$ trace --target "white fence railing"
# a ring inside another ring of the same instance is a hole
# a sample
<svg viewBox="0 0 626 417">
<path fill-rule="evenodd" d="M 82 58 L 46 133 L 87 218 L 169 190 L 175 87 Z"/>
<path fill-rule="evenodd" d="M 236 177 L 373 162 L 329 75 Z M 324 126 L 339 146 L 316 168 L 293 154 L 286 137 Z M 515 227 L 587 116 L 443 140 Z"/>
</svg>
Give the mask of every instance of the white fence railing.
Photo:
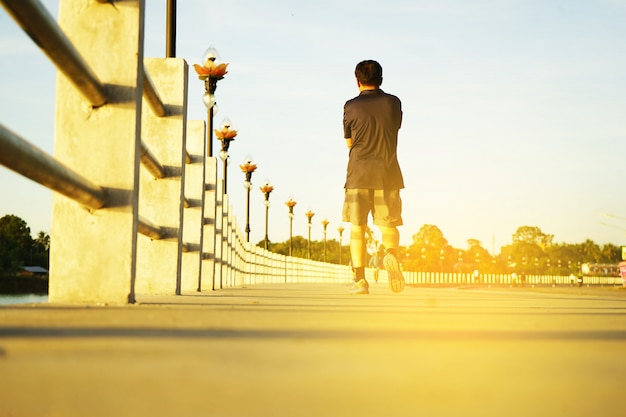
<svg viewBox="0 0 626 417">
<path fill-rule="evenodd" d="M 523 278 L 519 275 L 509 274 L 482 274 L 477 277 L 470 273 L 451 273 L 429 272 L 404 272 L 405 279 L 407 284 L 418 285 L 448 285 L 452 286 L 469 285 L 518 286 L 558 286 L 569 285 L 573 286 L 582 285 L 596 285 L 619 286 L 623 285 L 621 277 L 610 277 L 588 276 L 582 277 L 580 282 L 578 277 L 569 276 L 537 275 L 528 275 Z"/>
</svg>

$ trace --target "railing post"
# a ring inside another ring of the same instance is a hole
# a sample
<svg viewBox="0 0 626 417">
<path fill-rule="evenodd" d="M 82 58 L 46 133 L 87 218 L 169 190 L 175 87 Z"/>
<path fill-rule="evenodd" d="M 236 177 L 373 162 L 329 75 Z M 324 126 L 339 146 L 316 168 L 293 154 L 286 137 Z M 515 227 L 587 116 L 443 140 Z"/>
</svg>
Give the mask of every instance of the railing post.
<svg viewBox="0 0 626 417">
<path fill-rule="evenodd" d="M 107 104 L 95 109 L 64 74 L 58 73 L 56 93 L 55 158 L 105 189 L 106 207 L 92 212 L 61 195 L 52 194 L 51 250 L 50 257 L 49 301 L 59 303 L 98 303 L 121 304 L 135 301 L 134 288 L 136 265 L 139 161 L 143 64 L 144 0 L 130 0 L 122 7 L 114 7 L 110 4 L 93 2 L 86 8 L 83 0 L 62 0 L 59 5 L 59 24 L 107 88 Z"/>
<path fill-rule="evenodd" d="M 217 200 L 222 191 L 217 188 L 218 181 L 217 178 L 217 158 L 208 156 L 205 160 L 205 175 L 204 188 L 205 198 L 203 220 L 204 227 L 203 234 L 202 270 L 201 282 L 197 290 L 214 289 L 213 285 L 215 277 L 215 266 L 217 263 L 216 251 L 217 233 L 217 226 L 216 222 L 217 216 Z"/>
<path fill-rule="evenodd" d="M 203 217 L 205 201 L 205 194 L 204 189 L 206 150 L 205 129 L 205 121 L 194 120 L 187 122 L 186 150 L 190 155 L 191 161 L 187 164 L 185 172 L 185 197 L 190 204 L 185 210 L 183 229 L 183 242 L 191 246 L 191 251 L 182 254 L 181 287 L 181 292 L 195 292 L 201 285 L 203 242 Z"/>
<path fill-rule="evenodd" d="M 215 215 L 215 248 L 214 253 L 215 257 L 213 282 L 212 283 L 212 291 L 221 288 L 222 277 L 223 253 L 223 242 L 224 230 L 223 215 L 224 207 L 223 180 L 217 180 L 217 187 Z"/>
<path fill-rule="evenodd" d="M 155 179 L 152 174 L 142 167 L 140 174 L 139 197 L 139 215 L 170 231 L 165 239 L 153 240 L 143 235 L 138 236 L 137 251 L 137 266 L 135 290 L 136 294 L 180 294 L 182 244 L 182 232 L 184 209 L 184 198 L 186 114 L 187 110 L 187 82 L 188 66 L 184 60 L 173 58 L 153 58 L 144 60 L 145 70 L 150 76 L 159 94 L 166 105 L 167 117 L 161 117 L 153 113 L 145 101 L 142 116 L 141 136 L 165 170 L 165 177 Z"/>
<path fill-rule="evenodd" d="M 236 235 L 234 226 L 236 221 L 233 213 L 234 211 L 232 206 L 229 206 L 228 219 L 228 240 L 227 244 L 228 250 L 228 260 L 229 270 L 228 277 L 230 287 L 235 287 L 236 285 L 237 279 L 236 275 L 237 269 L 236 253 L 235 240 Z"/>
<path fill-rule="evenodd" d="M 221 260 L 220 264 L 221 264 L 219 276 L 219 283 L 218 288 L 223 288 L 228 285 L 229 270 L 230 266 L 229 260 L 228 241 L 229 229 L 228 224 L 229 202 L 229 195 L 222 193 L 222 200 L 221 206 L 222 210 L 221 215 L 221 254 L 220 258 Z M 223 179 L 220 185 L 225 186 L 225 182 Z"/>
</svg>

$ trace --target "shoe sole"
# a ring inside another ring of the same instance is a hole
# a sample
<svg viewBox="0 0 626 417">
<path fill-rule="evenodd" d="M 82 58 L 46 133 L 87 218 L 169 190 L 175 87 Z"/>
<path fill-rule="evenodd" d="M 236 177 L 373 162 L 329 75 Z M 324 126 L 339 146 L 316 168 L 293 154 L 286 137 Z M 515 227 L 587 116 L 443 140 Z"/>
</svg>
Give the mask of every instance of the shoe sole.
<svg viewBox="0 0 626 417">
<path fill-rule="evenodd" d="M 405 284 L 404 278 L 400 270 L 399 264 L 395 258 L 391 255 L 384 257 L 383 262 L 386 272 L 387 270 L 389 286 L 392 292 L 398 293 L 403 291 Z"/>
</svg>

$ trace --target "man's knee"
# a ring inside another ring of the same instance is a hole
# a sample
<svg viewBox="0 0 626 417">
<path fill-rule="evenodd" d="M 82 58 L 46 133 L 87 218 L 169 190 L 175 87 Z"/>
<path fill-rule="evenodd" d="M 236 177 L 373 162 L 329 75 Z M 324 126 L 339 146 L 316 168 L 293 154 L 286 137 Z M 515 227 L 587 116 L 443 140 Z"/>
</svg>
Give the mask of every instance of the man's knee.
<svg viewBox="0 0 626 417">
<path fill-rule="evenodd" d="M 353 239 L 360 238 L 362 239 L 365 236 L 366 226 L 362 225 L 353 225 L 355 224 L 351 225 L 351 236 Z"/>
<path fill-rule="evenodd" d="M 392 236 L 390 235 L 399 235 L 399 232 L 396 226 L 379 226 L 382 235 Z"/>
</svg>

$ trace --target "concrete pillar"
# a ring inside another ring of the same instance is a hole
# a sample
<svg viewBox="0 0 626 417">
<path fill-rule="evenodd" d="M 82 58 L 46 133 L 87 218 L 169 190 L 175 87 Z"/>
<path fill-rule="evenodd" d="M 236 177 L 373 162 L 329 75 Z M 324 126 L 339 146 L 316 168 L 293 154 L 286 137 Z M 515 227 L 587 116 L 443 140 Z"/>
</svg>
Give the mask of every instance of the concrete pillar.
<svg viewBox="0 0 626 417">
<path fill-rule="evenodd" d="M 189 206 L 185 210 L 183 232 L 183 242 L 188 246 L 188 252 L 183 252 L 182 257 L 181 280 L 181 293 L 199 291 L 201 281 L 203 242 L 203 219 L 205 199 L 204 185 L 205 177 L 206 146 L 205 133 L 205 121 L 187 121 L 187 134 L 186 147 L 191 160 L 186 166 L 185 179 L 185 196 Z"/>
<path fill-rule="evenodd" d="M 107 104 L 94 109 L 60 71 L 57 76 L 54 156 L 59 160 L 106 190 L 107 204 L 103 209 L 91 211 L 58 194 L 53 195 L 52 208 L 49 301 L 55 303 L 122 304 L 134 301 L 134 287 L 136 260 L 139 161 L 143 57 L 144 0 L 127 0 L 121 8 L 109 3 L 90 2 L 87 8 L 84 0 L 61 0 L 59 4 L 59 24 L 97 76 L 105 84 L 108 95 Z"/>
<path fill-rule="evenodd" d="M 198 290 L 200 291 L 213 289 L 216 259 L 215 255 L 216 247 L 216 235 L 217 197 L 219 193 L 217 189 L 217 159 L 214 157 L 207 157 L 205 165 L 205 199 L 203 225 L 204 223 L 202 257 L 202 269 L 201 282 Z"/>
<path fill-rule="evenodd" d="M 144 65 L 157 91 L 166 107 L 167 114 L 164 118 L 156 116 L 145 101 L 142 116 L 142 139 L 144 143 L 165 169 L 165 178 L 156 178 L 143 166 L 140 172 L 139 215 L 152 223 L 165 229 L 169 237 L 155 240 L 143 235 L 138 235 L 136 280 L 135 289 L 136 294 L 180 294 L 181 247 L 184 206 L 185 147 L 187 102 L 187 82 L 188 66 L 184 60 L 175 58 L 153 58 L 144 60 Z"/>
</svg>

